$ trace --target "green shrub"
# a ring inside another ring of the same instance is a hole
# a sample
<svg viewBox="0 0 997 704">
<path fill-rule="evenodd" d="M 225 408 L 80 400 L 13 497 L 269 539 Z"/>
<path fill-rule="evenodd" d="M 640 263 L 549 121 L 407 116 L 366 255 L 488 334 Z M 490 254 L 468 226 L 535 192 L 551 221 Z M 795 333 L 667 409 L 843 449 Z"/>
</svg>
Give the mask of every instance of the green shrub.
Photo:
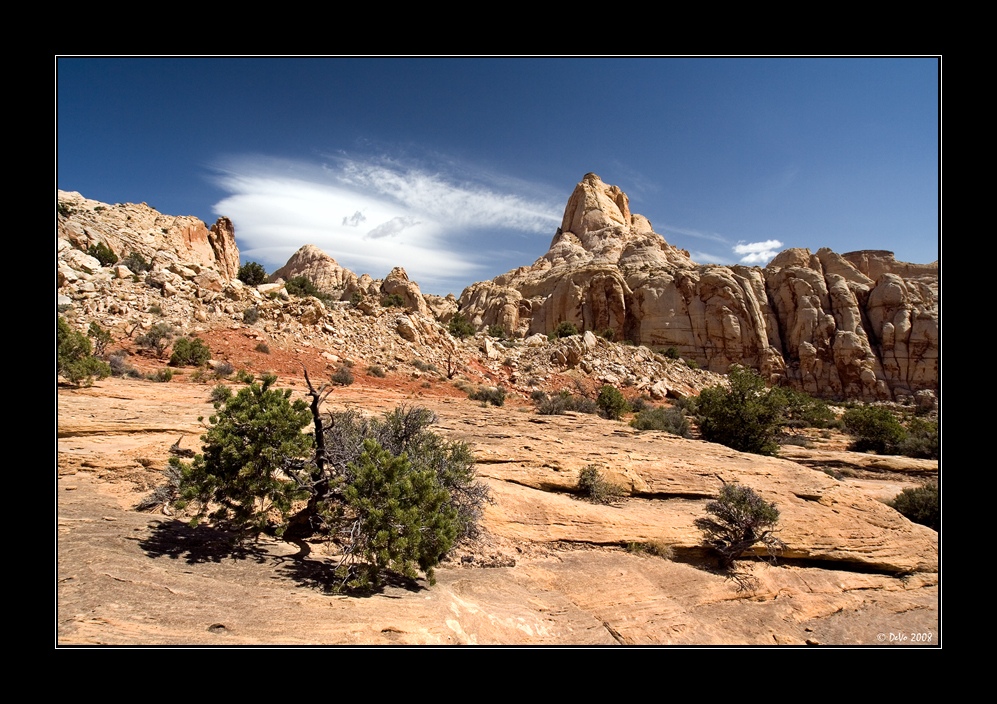
<svg viewBox="0 0 997 704">
<path fill-rule="evenodd" d="M 938 483 L 930 482 L 920 487 L 904 489 L 888 504 L 913 522 L 927 526 L 940 532 L 940 497 Z"/>
<path fill-rule="evenodd" d="M 163 312 L 161 306 L 156 304 L 152 304 L 154 305 L 150 305 L 147 312 L 154 315 L 161 316 Z"/>
<path fill-rule="evenodd" d="M 343 363 L 331 376 L 331 381 L 336 384 L 342 386 L 353 385 L 355 378 L 349 366 Z"/>
<path fill-rule="evenodd" d="M 541 391 L 535 391 L 530 395 L 536 405 L 537 413 L 541 415 L 561 415 L 570 411 L 591 414 L 596 414 L 599 410 L 596 402 L 589 398 L 579 395 L 574 395 L 563 389 L 552 397 Z"/>
<path fill-rule="evenodd" d="M 659 407 L 657 408 L 650 408 L 640 411 L 631 421 L 630 425 L 639 430 L 655 430 L 664 431 L 679 436 L 689 438 L 691 433 L 688 420 L 679 407 Z"/>
<path fill-rule="evenodd" d="M 568 321 L 561 321 L 552 334 L 556 338 L 562 338 L 578 334 L 578 329 L 574 324 Z"/>
<path fill-rule="evenodd" d="M 630 542 L 626 543 L 625 548 L 628 553 L 635 554 L 646 554 L 670 560 L 674 558 L 674 549 L 668 544 L 661 541 L 652 541 L 648 542 Z"/>
<path fill-rule="evenodd" d="M 599 469 L 594 465 L 589 465 L 580 470 L 577 486 L 578 491 L 586 498 L 597 503 L 609 503 L 625 494 L 623 488 L 608 481 L 603 477 Z"/>
<path fill-rule="evenodd" d="M 938 423 L 914 416 L 910 421 L 907 427 L 905 436 L 899 446 L 899 452 L 905 456 L 928 459 L 940 459 L 940 447 Z"/>
<path fill-rule="evenodd" d="M 719 386 L 709 388 L 702 391 L 696 404 L 702 438 L 707 441 L 719 443 L 740 451 L 764 455 L 773 455 L 779 450 L 775 438 L 785 401 L 784 396 L 767 389 L 763 380 L 752 370 L 735 365 L 730 368 L 728 375 L 730 389 Z"/>
<path fill-rule="evenodd" d="M 163 383 L 171 381 L 174 375 L 174 370 L 170 368 L 166 367 L 155 372 L 151 372 L 145 376 L 146 378 L 152 381 Z"/>
<path fill-rule="evenodd" d="M 139 336 L 135 339 L 136 344 L 140 347 L 154 351 L 158 357 L 162 357 L 166 349 L 167 349 L 175 334 L 173 326 L 165 322 L 161 322 L 153 325 L 147 333 Z"/>
<path fill-rule="evenodd" d="M 753 490 L 737 483 L 724 483 L 717 500 L 708 503 L 706 507 L 708 517 L 696 519 L 695 524 L 704 534 L 706 545 L 717 552 L 721 568 L 729 568 L 735 559 L 758 543 L 762 543 L 773 557 L 785 546 L 773 534 L 779 518 L 779 512 L 774 503 L 766 502 Z"/>
<path fill-rule="evenodd" d="M 196 337 L 191 338 L 181 337 L 175 341 L 170 359 L 170 366 L 196 366 L 200 367 L 206 365 L 211 358 L 211 350 L 202 340 Z"/>
<path fill-rule="evenodd" d="M 382 297 L 380 302 L 382 307 L 388 308 L 391 307 L 404 307 L 404 298 L 398 293 L 391 293 L 393 294 L 386 295 Z"/>
<path fill-rule="evenodd" d="M 824 401 L 812 397 L 801 391 L 786 387 L 774 389 L 772 393 L 779 393 L 783 395 L 784 401 L 781 424 L 786 427 L 796 427 L 829 428 L 836 420 L 835 415 Z"/>
<path fill-rule="evenodd" d="M 110 266 L 118 262 L 118 256 L 111 250 L 109 246 L 102 242 L 98 243 L 89 247 L 86 253 L 98 260 L 101 266 Z"/>
<path fill-rule="evenodd" d="M 469 399 L 474 400 L 481 401 L 483 405 L 491 404 L 498 407 L 504 405 L 506 394 L 505 388 L 499 387 L 489 387 L 479 386 L 477 390 L 469 394 Z"/>
<path fill-rule="evenodd" d="M 611 328 L 607 328 L 599 333 L 599 336 L 609 341 L 613 341 L 616 335 L 615 330 Z"/>
<path fill-rule="evenodd" d="M 72 329 L 63 317 L 57 317 L 57 373 L 65 378 L 74 386 L 90 386 L 95 379 L 103 379 L 111 375 L 111 369 L 109 364 L 93 356 L 90 339 L 86 335 Z"/>
<path fill-rule="evenodd" d="M 667 359 L 677 360 L 680 356 L 678 351 L 676 347 L 670 346 L 662 353 Z"/>
<path fill-rule="evenodd" d="M 415 359 L 412 363 L 417 369 L 424 372 L 433 373 L 438 373 L 438 369 L 435 365 L 426 362 L 420 359 Z"/>
<path fill-rule="evenodd" d="M 285 282 L 285 289 L 288 294 L 299 297 L 311 296 L 320 299 L 324 303 L 328 303 L 332 302 L 332 296 L 318 289 L 313 282 L 304 275 L 300 275 Z"/>
<path fill-rule="evenodd" d="M 432 584 L 434 567 L 459 539 L 475 537 L 484 502 L 488 500 L 487 488 L 473 480 L 474 458 L 467 444 L 447 441 L 427 429 L 436 416 L 423 408 L 400 408 L 380 419 L 367 419 L 352 411 L 325 416 L 312 415 L 304 400 L 291 401 L 291 392 L 270 389 L 277 377 L 267 374 L 261 384 L 254 383 L 217 404 L 218 412 L 209 419 L 211 426 L 202 438 L 204 451 L 189 464 L 172 458 L 165 485 L 153 492 L 159 503 L 174 501 L 178 509 L 195 509 L 194 524 L 207 517 L 249 539 L 263 532 L 300 539 L 319 535 L 337 546 L 340 554 L 334 580 L 325 584 L 331 592 L 347 588 L 373 589 L 381 583 L 384 571 L 391 570 L 413 579 L 423 569 Z M 311 433 L 302 432 L 311 418 L 322 442 L 315 443 Z M 321 395 L 309 386 L 311 396 L 317 402 Z"/>
<path fill-rule="evenodd" d="M 384 368 L 378 365 L 372 365 L 367 368 L 368 375 L 379 378 L 386 378 L 386 373 Z"/>
<path fill-rule="evenodd" d="M 254 348 L 255 351 L 264 354 L 269 354 L 270 350 L 269 346 L 263 342 L 259 342 Z"/>
<path fill-rule="evenodd" d="M 236 375 L 236 381 L 247 384 L 251 384 L 254 382 L 255 378 L 253 374 L 247 370 L 241 368 Z"/>
<path fill-rule="evenodd" d="M 503 341 L 506 337 L 506 332 L 504 327 L 496 324 L 488 327 L 487 332 L 489 336 Z"/>
<path fill-rule="evenodd" d="M 324 434 L 328 472 L 339 479 L 345 506 L 332 495 L 327 511 L 333 535 L 344 543 L 344 584 L 368 589 L 380 583 L 382 569 L 392 569 L 412 578 L 416 566 L 426 571 L 432 582 L 432 567 L 460 540 L 476 537 L 484 503 L 489 500 L 487 488 L 474 480 L 472 451 L 464 442 L 448 442 L 428 429 L 437 418 L 427 409 L 402 407 L 384 415 L 384 419 L 364 418 L 352 411 L 335 414 Z"/>
<path fill-rule="evenodd" d="M 608 419 L 617 420 L 621 419 L 622 415 L 628 410 L 629 406 L 625 398 L 619 390 L 612 386 L 607 384 L 602 387 L 596 402 L 601 414 Z"/>
<path fill-rule="evenodd" d="M 454 316 L 450 321 L 448 325 L 448 330 L 450 334 L 459 339 L 464 339 L 474 334 L 474 328 L 464 315 L 458 312 Z"/>
<path fill-rule="evenodd" d="M 223 384 L 218 384 L 211 390 L 210 399 L 214 404 L 219 404 L 226 402 L 233 394 L 231 388 Z"/>
<path fill-rule="evenodd" d="M 150 264 L 141 254 L 134 251 L 121 260 L 121 263 L 127 267 L 131 271 L 136 274 L 145 272 L 150 269 Z"/>
<path fill-rule="evenodd" d="M 101 328 L 96 322 L 91 322 L 89 326 L 87 336 L 93 340 L 94 350 L 95 356 L 102 357 L 111 341 L 112 337 L 110 332 Z"/>
<path fill-rule="evenodd" d="M 906 431 L 891 411 L 883 406 L 857 406 L 847 410 L 842 418 L 846 431 L 855 438 L 850 448 L 857 451 L 871 451 L 880 454 L 892 454 L 897 452 L 906 435 Z"/>
<path fill-rule="evenodd" d="M 307 491 L 287 475 L 295 460 L 305 460 L 312 447 L 312 437 L 300 431 L 312 420 L 307 404 L 303 400 L 290 401 L 291 391 L 271 389 L 276 377 L 267 375 L 260 384 L 253 383 L 219 404 L 219 412 L 209 417 L 210 427 L 202 438 L 203 450 L 190 465 L 172 457 L 169 462 L 181 474 L 177 507 L 182 509 L 189 505 L 196 507 L 195 524 L 206 516 L 248 536 L 266 529 L 274 515 L 285 524 L 295 500 L 307 498 Z"/>
<path fill-rule="evenodd" d="M 265 283 L 268 277 L 264 268 L 261 264 L 251 261 L 239 267 L 237 278 L 245 284 L 251 286 L 256 286 Z"/>
</svg>

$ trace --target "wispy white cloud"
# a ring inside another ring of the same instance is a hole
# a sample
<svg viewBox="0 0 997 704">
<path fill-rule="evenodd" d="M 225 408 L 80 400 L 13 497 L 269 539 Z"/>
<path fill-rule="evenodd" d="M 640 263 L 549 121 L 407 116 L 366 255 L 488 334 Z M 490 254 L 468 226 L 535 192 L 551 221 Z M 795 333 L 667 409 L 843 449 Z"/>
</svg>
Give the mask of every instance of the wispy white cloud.
<svg viewBox="0 0 997 704">
<path fill-rule="evenodd" d="M 667 240 L 668 233 L 675 233 L 681 235 L 728 244 L 730 240 L 717 233 L 707 232 L 690 228 L 683 228 L 665 225 L 661 231 Z"/>
<path fill-rule="evenodd" d="M 329 158 L 324 164 L 246 156 L 227 161 L 218 172 L 217 183 L 230 194 L 214 206 L 216 213 L 233 218 L 243 259 L 257 258 L 270 271 L 282 266 L 293 252 L 305 244 L 315 244 L 352 270 L 381 278 L 394 266 L 400 266 L 427 291 L 456 292 L 484 275 L 495 259 L 483 253 L 510 236 L 551 235 L 560 223 L 563 204 L 533 195 L 546 189 L 512 179 L 469 180 L 441 170 L 433 171 L 384 159 Z"/>
<path fill-rule="evenodd" d="M 405 230 L 421 224 L 417 219 L 411 216 L 397 216 L 379 225 L 371 230 L 366 234 L 365 239 L 378 239 L 399 234 Z"/>
<path fill-rule="evenodd" d="M 734 253 L 740 257 L 739 261 L 744 264 L 765 264 L 777 255 L 783 245 L 781 241 L 772 239 L 761 242 L 748 243 L 740 242 L 732 248 Z"/>
</svg>

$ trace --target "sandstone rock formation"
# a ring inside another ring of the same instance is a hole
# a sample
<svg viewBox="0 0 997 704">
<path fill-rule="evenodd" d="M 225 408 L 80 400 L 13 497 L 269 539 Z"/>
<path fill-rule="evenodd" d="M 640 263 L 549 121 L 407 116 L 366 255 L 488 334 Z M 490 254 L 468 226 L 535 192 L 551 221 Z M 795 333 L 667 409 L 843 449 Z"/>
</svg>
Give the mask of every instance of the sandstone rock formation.
<svg viewBox="0 0 997 704">
<path fill-rule="evenodd" d="M 857 252 L 842 256 L 830 251 L 786 250 L 765 267 L 699 265 L 654 232 L 648 219 L 630 212 L 627 195 L 590 173 L 575 187 L 549 251 L 534 263 L 464 289 L 459 301 L 460 310 L 479 328 L 498 324 L 514 335 L 549 334 L 564 320 L 584 330 L 612 331 L 614 337 L 657 348 L 675 347 L 682 356 L 723 374 L 733 363 L 753 367 L 774 382 L 782 380 L 817 395 L 870 400 L 899 398 L 922 390 L 938 391 L 938 266 L 897 263 L 889 252 Z"/>
<path fill-rule="evenodd" d="M 80 256 L 92 245 L 103 243 L 121 259 L 134 251 L 154 263 L 164 255 L 184 263 L 188 268 L 211 269 L 227 282 L 237 276 L 239 265 L 239 253 L 231 220 L 221 217 L 209 228 L 200 219 L 190 216 L 172 216 L 161 214 L 146 204 L 107 204 L 84 198 L 80 193 L 58 191 L 59 208 L 57 231 L 60 257 L 79 263 Z"/>
<path fill-rule="evenodd" d="M 271 282 L 281 278 L 286 281 L 298 276 L 305 276 L 319 289 L 324 292 L 349 298 L 350 293 L 360 289 L 357 275 L 340 265 L 336 260 L 314 245 L 306 244 L 293 254 L 286 264 L 271 275 Z"/>
</svg>

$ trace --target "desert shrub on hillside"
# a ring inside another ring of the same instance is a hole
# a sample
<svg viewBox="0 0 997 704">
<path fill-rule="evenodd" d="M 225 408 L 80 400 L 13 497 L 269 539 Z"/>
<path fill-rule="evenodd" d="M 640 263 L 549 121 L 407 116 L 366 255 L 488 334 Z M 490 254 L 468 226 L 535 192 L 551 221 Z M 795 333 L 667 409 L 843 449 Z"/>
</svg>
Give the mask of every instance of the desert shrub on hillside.
<svg viewBox="0 0 997 704">
<path fill-rule="evenodd" d="M 469 394 L 469 399 L 474 400 L 481 401 L 483 406 L 490 404 L 496 406 L 502 406 L 505 400 L 506 392 L 503 387 L 491 387 L 479 386 L 478 389 Z"/>
<path fill-rule="evenodd" d="M 158 357 L 162 357 L 169 345 L 175 335 L 175 330 L 171 324 L 164 322 L 153 324 L 149 331 L 137 337 L 135 341 L 138 346 L 155 352 Z"/>
<path fill-rule="evenodd" d="M 142 374 L 133 366 L 127 360 L 127 353 L 123 351 L 111 354 L 108 361 L 112 376 L 123 377 L 142 378 Z"/>
<path fill-rule="evenodd" d="M 696 404 L 701 434 L 704 440 L 719 443 L 740 451 L 764 455 L 773 455 L 779 450 L 775 438 L 785 401 L 784 396 L 766 388 L 764 381 L 752 370 L 735 365 L 728 371 L 729 389 L 722 386 L 711 387 L 702 391 Z"/>
<path fill-rule="evenodd" d="M 622 416 L 629 408 L 627 401 L 621 392 L 613 386 L 607 384 L 602 387 L 596 402 L 601 414 L 608 419 L 619 420 Z"/>
<path fill-rule="evenodd" d="M 386 378 L 386 373 L 383 367 L 379 365 L 372 365 L 367 368 L 368 375 L 379 378 Z"/>
<path fill-rule="evenodd" d="M 569 321 L 561 321 L 552 334 L 554 338 L 561 338 L 579 334 L 576 326 Z"/>
<path fill-rule="evenodd" d="M 174 342 L 173 349 L 170 359 L 170 366 L 196 366 L 200 367 L 206 365 L 211 358 L 211 351 L 207 344 L 199 338 L 195 337 L 189 338 L 185 337 L 181 337 Z"/>
<path fill-rule="evenodd" d="M 382 307 L 386 308 L 395 307 L 401 308 L 405 305 L 403 297 L 398 293 L 391 293 L 393 294 L 386 295 L 382 297 L 380 302 Z"/>
<path fill-rule="evenodd" d="M 343 364 L 331 375 L 331 381 L 336 384 L 342 386 L 353 385 L 355 378 L 349 365 Z"/>
<path fill-rule="evenodd" d="M 762 543 L 773 557 L 785 546 L 775 537 L 774 531 L 779 519 L 779 512 L 774 503 L 767 502 L 751 488 L 735 483 L 724 483 L 717 499 L 708 503 L 706 507 L 707 517 L 696 519 L 695 524 L 703 532 L 706 544 L 718 554 L 721 568 L 729 568 L 734 560 L 758 543 Z"/>
<path fill-rule="evenodd" d="M 268 276 L 263 266 L 257 262 L 251 261 L 240 266 L 236 277 L 245 284 L 251 286 L 255 286 L 266 283 Z"/>
<path fill-rule="evenodd" d="M 570 411 L 591 414 L 595 414 L 599 411 L 596 402 L 589 398 L 578 394 L 573 394 L 563 389 L 552 397 L 541 391 L 536 391 L 531 394 L 531 398 L 536 405 L 537 413 L 541 415 L 561 415 Z"/>
<path fill-rule="evenodd" d="M 290 279 L 285 282 L 285 289 L 288 294 L 299 297 L 311 296 L 319 299 L 324 303 L 330 303 L 334 301 L 331 295 L 318 289 L 314 283 L 304 275 L 300 275 Z"/>
<path fill-rule="evenodd" d="M 166 383 L 171 381 L 174 375 L 174 370 L 170 368 L 166 367 L 157 371 L 146 374 L 145 378 L 151 381 Z"/>
<path fill-rule="evenodd" d="M 260 317 L 260 313 L 257 307 L 253 306 L 248 308 L 243 311 L 243 322 L 248 325 L 256 324 Z"/>
<path fill-rule="evenodd" d="M 211 390 L 210 399 L 213 403 L 222 403 L 228 400 L 233 394 L 231 388 L 223 384 L 218 384 Z"/>
<path fill-rule="evenodd" d="M 930 482 L 920 487 L 905 489 L 888 504 L 912 521 L 929 527 L 940 532 L 940 496 L 937 482 Z"/>
<path fill-rule="evenodd" d="M 899 445 L 899 452 L 906 456 L 925 459 L 940 459 L 940 443 L 938 423 L 914 416 L 908 423 L 905 436 Z"/>
<path fill-rule="evenodd" d="M 504 327 L 496 324 L 488 327 L 487 334 L 491 337 L 493 337 L 500 340 L 504 340 L 506 337 L 506 331 Z"/>
<path fill-rule="evenodd" d="M 625 494 L 624 489 L 605 479 L 596 465 L 589 465 L 580 470 L 577 486 L 578 491 L 586 498 L 597 503 L 610 503 Z"/>
<path fill-rule="evenodd" d="M 689 438 L 691 433 L 688 420 L 679 407 L 658 407 L 656 408 L 648 408 L 639 412 L 631 421 L 630 425 L 640 430 L 659 430 L 683 437 Z"/>
<path fill-rule="evenodd" d="M 448 324 L 448 330 L 450 334 L 459 339 L 464 339 L 474 334 L 474 328 L 468 319 L 462 313 L 456 313 Z"/>
<path fill-rule="evenodd" d="M 97 259 L 102 266 L 106 267 L 117 263 L 118 257 L 109 246 L 102 242 L 99 242 L 88 247 L 87 254 Z"/>
<path fill-rule="evenodd" d="M 845 429 L 854 439 L 851 449 L 858 451 L 870 451 L 882 454 L 891 454 L 897 452 L 906 435 L 906 431 L 894 414 L 887 408 L 880 406 L 858 406 L 847 410 L 842 418 Z"/>
<path fill-rule="evenodd" d="M 63 317 L 57 317 L 57 373 L 65 378 L 75 386 L 90 386 L 95 379 L 102 379 L 111 375 L 111 368 L 107 363 L 93 356 L 90 339 L 82 333 L 72 329 Z"/>
<path fill-rule="evenodd" d="M 148 271 L 150 268 L 150 264 L 141 254 L 133 251 L 121 260 L 121 264 L 125 266 L 131 271 L 136 274 L 142 273 Z"/>
<path fill-rule="evenodd" d="M 89 325 L 87 335 L 93 342 L 95 356 L 103 357 L 107 347 L 111 343 L 112 339 L 110 331 L 101 328 L 99 324 L 92 321 Z"/>
<path fill-rule="evenodd" d="M 787 387 L 782 387 L 772 391 L 782 395 L 784 399 L 781 424 L 785 427 L 800 427 L 827 428 L 833 425 L 836 421 L 835 415 L 824 401 L 814 398 L 803 392 Z"/>
</svg>

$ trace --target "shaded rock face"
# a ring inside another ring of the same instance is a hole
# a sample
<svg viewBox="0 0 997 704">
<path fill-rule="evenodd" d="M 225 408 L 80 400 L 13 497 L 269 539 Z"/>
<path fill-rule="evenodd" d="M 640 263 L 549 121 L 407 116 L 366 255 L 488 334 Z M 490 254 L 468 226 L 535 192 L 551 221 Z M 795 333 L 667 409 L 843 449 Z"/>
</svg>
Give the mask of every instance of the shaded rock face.
<svg viewBox="0 0 997 704">
<path fill-rule="evenodd" d="M 627 195 L 590 173 L 576 186 L 548 252 L 530 267 L 522 267 L 463 290 L 458 307 L 478 329 L 497 324 L 516 335 L 551 334 L 562 320 L 574 323 L 580 330 L 611 331 L 616 340 L 626 339 L 655 348 L 675 347 L 681 356 L 724 374 L 733 363 L 753 367 L 773 382 L 783 381 L 818 396 L 872 400 L 898 398 L 921 390 L 938 391 L 938 263 L 923 265 L 896 262 L 891 252 L 871 251 L 839 255 L 829 250 L 788 249 L 765 267 L 698 265 L 654 232 L 648 219 L 630 212 Z"/>
<path fill-rule="evenodd" d="M 232 223 L 228 218 L 221 218 L 210 228 L 197 217 L 164 215 L 146 204 L 107 204 L 84 198 L 80 193 L 58 191 L 59 213 L 57 220 L 57 238 L 69 244 L 65 251 L 70 258 L 72 249 L 85 251 L 92 245 L 102 243 L 109 248 L 121 259 L 134 252 L 152 262 L 166 255 L 191 267 L 212 269 L 226 282 L 237 277 L 239 266 L 239 254 Z"/>
</svg>

